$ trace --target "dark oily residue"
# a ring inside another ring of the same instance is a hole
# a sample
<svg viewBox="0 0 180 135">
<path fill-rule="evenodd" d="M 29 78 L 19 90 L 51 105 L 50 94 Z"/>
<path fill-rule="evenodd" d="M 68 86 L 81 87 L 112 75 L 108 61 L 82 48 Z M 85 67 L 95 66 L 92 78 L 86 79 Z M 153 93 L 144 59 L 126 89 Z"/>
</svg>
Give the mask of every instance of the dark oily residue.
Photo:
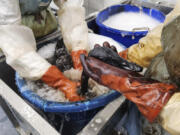
<svg viewBox="0 0 180 135">
<path fill-rule="evenodd" d="M 63 40 L 58 40 L 55 51 L 56 66 L 63 72 L 64 71 L 71 69 L 71 68 L 73 65 L 71 57 L 63 42 Z"/>
</svg>

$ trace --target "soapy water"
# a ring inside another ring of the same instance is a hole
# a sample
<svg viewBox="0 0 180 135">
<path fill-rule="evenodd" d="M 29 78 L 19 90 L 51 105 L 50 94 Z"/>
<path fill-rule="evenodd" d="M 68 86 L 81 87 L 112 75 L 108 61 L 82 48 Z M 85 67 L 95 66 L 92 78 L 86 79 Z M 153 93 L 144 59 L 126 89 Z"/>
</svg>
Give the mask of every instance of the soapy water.
<svg viewBox="0 0 180 135">
<path fill-rule="evenodd" d="M 38 54 L 42 57 L 46 59 L 53 57 L 54 55 L 56 44 L 57 43 L 49 43 L 49 44 L 43 47 L 38 50 Z"/>
<path fill-rule="evenodd" d="M 64 93 L 51 87 L 50 87 L 42 82 L 38 81 L 36 81 L 26 80 L 26 87 L 31 90 L 44 99 L 49 100 L 47 101 L 63 102 L 68 102 L 68 101 L 65 97 Z"/>
<path fill-rule="evenodd" d="M 27 89 L 31 90 L 44 99 L 49 100 L 47 101 L 63 102 L 68 102 L 68 101 L 65 97 L 64 93 L 51 87 L 50 87 L 44 83 L 40 81 L 36 81 L 26 80 L 26 86 L 23 86 Z M 54 57 L 56 45 L 56 42 L 52 43 L 50 43 L 42 47 L 38 50 L 38 54 L 45 59 L 51 63 L 52 63 L 52 62 L 55 57 Z"/>
<path fill-rule="evenodd" d="M 28 89 L 33 91 L 38 95 L 44 99 L 49 100 L 47 101 L 64 102 L 68 102 L 68 101 L 65 97 L 64 93 L 59 90 L 52 88 L 40 81 L 36 81 L 26 80 L 26 86 L 24 86 L 26 90 Z M 89 99 L 98 96 L 102 95 L 109 92 L 111 90 L 107 88 L 101 85 L 100 85 L 94 81 L 90 79 L 89 80 L 88 84 L 89 86 L 88 91 L 86 95 L 86 99 Z M 52 59 L 54 59 L 55 52 L 56 46 L 56 42 L 52 43 L 50 43 L 45 46 L 44 46 L 38 50 L 38 54 L 47 60 L 51 63 Z M 62 73 L 68 78 L 73 81 L 80 81 L 82 72 L 78 70 L 72 68 L 69 70 L 67 70 Z"/>
<path fill-rule="evenodd" d="M 26 80 L 26 86 L 23 86 L 27 89 L 29 89 L 33 91 L 38 95 L 44 99 L 49 100 L 47 101 L 64 102 L 68 102 L 68 99 L 66 99 L 64 93 L 59 90 L 52 88 L 40 81 L 36 81 Z M 94 81 L 90 79 L 88 83 L 89 87 L 88 91 L 85 96 L 87 100 L 104 94 L 110 92 L 110 89 L 101 85 L 100 85 Z M 79 71 L 77 71 L 72 68 L 72 69 L 69 70 L 64 72 L 64 75 L 68 77 L 69 77 L 69 74 L 73 75 L 70 79 L 78 80 L 80 81 L 81 72 L 77 73 Z M 74 77 L 74 75 L 76 75 L 79 74 L 79 79 L 78 77 Z"/>
<path fill-rule="evenodd" d="M 133 31 L 134 28 L 149 28 L 151 30 L 159 24 L 161 23 L 157 20 L 149 16 L 142 12 L 138 13 L 130 12 L 125 12 L 123 13 L 119 13 L 111 16 L 106 20 L 102 23 L 105 25 L 112 28 L 120 30 L 129 31 Z M 142 30 L 135 30 L 138 31 L 145 31 L 146 29 Z"/>
</svg>

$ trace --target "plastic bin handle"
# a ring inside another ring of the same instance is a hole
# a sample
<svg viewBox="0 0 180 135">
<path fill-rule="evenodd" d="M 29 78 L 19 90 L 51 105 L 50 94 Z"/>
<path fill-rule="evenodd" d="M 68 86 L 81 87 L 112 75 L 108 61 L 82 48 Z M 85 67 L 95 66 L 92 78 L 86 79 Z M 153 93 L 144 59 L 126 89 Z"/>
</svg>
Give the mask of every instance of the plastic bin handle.
<svg viewBox="0 0 180 135">
<path fill-rule="evenodd" d="M 149 32 L 150 30 L 150 28 L 148 27 L 141 27 L 137 28 L 133 28 L 132 31 L 135 32 L 139 30 L 145 30 Z"/>
</svg>

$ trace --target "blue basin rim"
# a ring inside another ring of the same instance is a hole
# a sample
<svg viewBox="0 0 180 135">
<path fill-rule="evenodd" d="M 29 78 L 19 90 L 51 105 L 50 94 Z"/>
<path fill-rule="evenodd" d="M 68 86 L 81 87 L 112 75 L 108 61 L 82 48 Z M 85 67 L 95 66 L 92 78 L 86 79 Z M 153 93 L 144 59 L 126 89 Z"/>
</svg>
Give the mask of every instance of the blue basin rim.
<svg viewBox="0 0 180 135">
<path fill-rule="evenodd" d="M 65 103 L 61 102 L 54 102 L 45 100 L 39 96 L 31 90 L 30 90 L 25 87 L 26 83 L 26 81 L 17 74 L 19 73 L 16 73 L 15 76 L 15 78 L 18 89 L 22 96 L 32 104 L 39 108 L 40 109 L 46 112 L 54 112 L 59 113 L 57 112 L 66 113 L 81 112 L 90 110 L 105 106 L 106 105 L 111 101 L 117 98 L 121 95 L 120 93 L 113 90 L 108 93 L 98 97 L 93 98 L 93 99 L 81 102 L 69 102 Z"/>
</svg>

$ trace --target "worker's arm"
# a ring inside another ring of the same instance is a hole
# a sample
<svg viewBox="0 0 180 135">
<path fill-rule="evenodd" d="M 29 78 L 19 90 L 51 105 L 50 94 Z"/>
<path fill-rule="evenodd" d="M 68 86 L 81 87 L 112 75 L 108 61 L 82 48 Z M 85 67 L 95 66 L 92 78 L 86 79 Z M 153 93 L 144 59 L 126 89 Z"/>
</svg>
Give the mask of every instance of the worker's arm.
<svg viewBox="0 0 180 135">
<path fill-rule="evenodd" d="M 140 72 L 144 69 L 138 65 L 134 63 L 129 62 L 126 60 L 120 57 L 119 56 L 117 52 L 117 51 L 116 47 L 112 45 L 112 47 L 108 42 L 104 42 L 102 47 L 98 44 L 95 45 L 94 49 L 90 51 L 88 55 L 89 57 L 93 57 L 108 63 L 109 64 L 113 66 L 127 70 L 133 71 Z"/>
<path fill-rule="evenodd" d="M 85 9 L 83 6 L 84 0 L 54 0 L 54 1 L 59 8 L 58 15 L 60 27 L 62 34 L 63 39 L 66 46 L 68 50 L 71 54 L 73 62 L 73 65 L 75 69 L 82 70 L 82 66 L 80 60 L 80 54 L 85 54 L 86 56 L 90 48 L 88 44 L 88 29 L 87 24 L 85 20 Z"/>
<path fill-rule="evenodd" d="M 80 69 L 81 71 L 82 67 L 80 61 L 80 54 L 85 54 L 86 56 L 89 50 L 88 39 L 88 29 L 87 24 L 85 20 L 85 9 L 83 6 L 83 4 L 84 0 L 62 0 L 62 2 L 60 6 L 60 10 L 58 11 L 59 21 L 60 26 L 64 42 L 72 57 L 73 63 L 75 69 Z"/>
<path fill-rule="evenodd" d="M 82 57 L 82 62 L 84 70 L 83 72 L 90 77 L 99 83 L 105 86 L 118 91 L 121 93 L 128 99 L 136 104 L 138 108 L 141 112 L 148 120 L 152 122 L 158 115 L 163 107 L 168 101 L 176 88 L 175 86 L 169 84 L 165 84 L 151 79 L 148 79 L 139 74 L 135 72 L 126 70 L 112 66 L 92 57 Z"/>
<path fill-rule="evenodd" d="M 92 57 L 87 57 L 81 56 L 82 63 L 84 68 L 84 73 L 99 83 L 106 86 L 110 88 L 118 91 L 124 95 L 128 99 L 135 103 L 141 112 L 148 120 L 152 122 L 153 121 L 157 118 L 159 117 L 161 121 L 160 122 L 160 123 L 164 128 L 166 130 L 173 135 L 179 135 L 180 133 L 179 124 L 180 126 L 180 93 L 177 93 L 173 94 L 177 88 L 175 85 L 167 84 L 163 83 L 150 79 L 144 78 L 143 76 L 131 71 L 123 70 L 122 67 L 117 68 L 113 66 L 106 56 L 108 54 L 105 53 L 100 55 L 102 56 L 101 60 L 105 61 L 103 62 L 94 58 L 94 57 L 98 58 L 98 57 L 91 55 Z M 127 69 L 127 63 L 124 68 Z M 103 59 L 103 56 L 105 56 L 105 59 Z M 111 53 L 107 53 L 110 55 L 111 55 Z M 99 56 L 99 54 L 95 55 Z M 120 61 L 118 62 L 122 62 L 124 61 Z M 128 70 L 130 69 L 132 68 L 128 68 Z"/>
<path fill-rule="evenodd" d="M 21 20 L 21 16 L 19 8 L 19 0 L 2 0 L 0 3 L 0 40 L 1 42 L 0 47 L 5 55 L 6 57 L 6 62 L 21 75 L 21 77 L 27 78 L 33 80 L 41 80 L 50 86 L 58 89 L 61 90 L 70 101 L 74 101 L 81 100 L 81 97 L 79 97 L 76 91 L 77 91 L 77 83 L 71 81 L 64 76 L 61 71 L 60 71 L 54 66 L 53 66 L 40 56 L 36 53 L 36 44 L 32 30 L 27 27 L 20 24 Z"/>
<path fill-rule="evenodd" d="M 127 52 L 127 56 L 126 56 L 129 61 L 134 62 L 144 67 L 148 67 L 153 58 L 162 51 L 161 38 L 161 34 L 163 26 L 164 25 L 166 24 L 175 17 L 179 15 L 180 15 L 180 0 L 177 0 L 176 6 L 175 6 L 174 10 L 169 13 L 166 17 L 164 24 L 161 24 L 156 27 L 145 36 L 144 38 L 140 39 L 139 43 L 132 46 L 128 48 Z"/>
</svg>

